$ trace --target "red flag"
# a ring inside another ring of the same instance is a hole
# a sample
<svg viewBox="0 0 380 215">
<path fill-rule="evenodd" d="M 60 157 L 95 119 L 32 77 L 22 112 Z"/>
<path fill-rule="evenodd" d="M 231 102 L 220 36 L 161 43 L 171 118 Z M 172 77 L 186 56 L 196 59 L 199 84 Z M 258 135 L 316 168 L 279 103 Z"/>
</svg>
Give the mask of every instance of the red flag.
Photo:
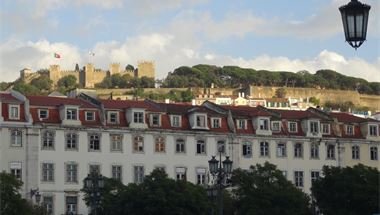
<svg viewBox="0 0 380 215">
<path fill-rule="evenodd" d="M 61 55 L 57 53 L 54 53 L 54 57 L 57 58 L 61 58 Z"/>
</svg>

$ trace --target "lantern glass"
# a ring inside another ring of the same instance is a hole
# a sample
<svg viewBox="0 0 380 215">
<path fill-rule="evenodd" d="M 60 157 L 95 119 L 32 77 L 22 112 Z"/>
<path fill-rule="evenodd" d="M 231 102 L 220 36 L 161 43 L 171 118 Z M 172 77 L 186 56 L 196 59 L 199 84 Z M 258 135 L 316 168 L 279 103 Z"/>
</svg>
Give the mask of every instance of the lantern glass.
<svg viewBox="0 0 380 215">
<path fill-rule="evenodd" d="M 233 163 L 229 158 L 229 156 L 227 156 L 225 160 L 223 162 L 223 168 L 225 172 L 225 173 L 230 174 L 231 174 L 232 170 L 232 163 Z"/>
<path fill-rule="evenodd" d="M 35 199 L 37 203 L 39 203 L 41 199 L 41 195 L 37 190 L 37 193 L 35 195 Z"/>
<path fill-rule="evenodd" d="M 92 186 L 92 179 L 89 174 L 84 180 L 85 188 L 90 189 Z"/>
<path fill-rule="evenodd" d="M 212 156 L 212 159 L 208 161 L 209 163 L 209 167 L 211 175 L 212 174 L 216 174 L 218 171 L 218 162 L 219 164 L 218 160 L 215 159 L 215 156 Z"/>
<path fill-rule="evenodd" d="M 100 188 L 104 188 L 104 180 L 102 175 L 100 175 L 98 179 L 98 187 Z"/>
</svg>

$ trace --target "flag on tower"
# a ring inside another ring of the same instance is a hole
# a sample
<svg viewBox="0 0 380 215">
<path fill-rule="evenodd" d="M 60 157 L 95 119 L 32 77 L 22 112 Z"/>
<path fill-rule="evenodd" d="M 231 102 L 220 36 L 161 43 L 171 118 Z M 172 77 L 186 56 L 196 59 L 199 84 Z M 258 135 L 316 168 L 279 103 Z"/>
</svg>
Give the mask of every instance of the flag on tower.
<svg viewBox="0 0 380 215">
<path fill-rule="evenodd" d="M 61 55 L 57 53 L 54 53 L 54 57 L 57 58 L 61 58 Z"/>
</svg>

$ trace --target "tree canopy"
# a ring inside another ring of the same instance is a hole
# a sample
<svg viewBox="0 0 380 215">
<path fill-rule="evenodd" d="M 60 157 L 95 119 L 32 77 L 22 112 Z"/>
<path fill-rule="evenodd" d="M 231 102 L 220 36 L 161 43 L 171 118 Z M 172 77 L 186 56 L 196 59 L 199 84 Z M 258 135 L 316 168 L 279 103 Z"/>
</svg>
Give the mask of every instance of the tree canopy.
<svg viewBox="0 0 380 215">
<path fill-rule="evenodd" d="M 307 215 L 312 213 L 309 207 L 309 197 L 285 178 L 280 170 L 277 170 L 275 165 L 266 162 L 264 165 L 258 164 L 255 166 L 251 166 L 249 170 L 244 170 L 238 169 L 233 172 L 232 181 L 234 187 L 236 187 L 233 191 L 233 195 L 235 198 L 235 207 L 237 214 L 264 215 L 268 214 L 277 215 L 292 215 L 296 214 L 301 215 Z"/>
<path fill-rule="evenodd" d="M 242 86 L 256 85 L 261 86 L 288 87 L 296 87 L 330 89 L 349 90 L 355 90 L 360 93 L 380 95 L 380 82 L 369 82 L 363 79 L 346 76 L 332 70 L 318 70 L 315 74 L 311 74 L 307 71 L 300 71 L 296 73 L 283 71 L 275 71 L 257 70 L 245 68 L 241 68 L 236 66 L 227 66 L 219 67 L 212 65 L 206 65 L 202 64 L 191 67 L 182 66 L 169 73 L 163 82 L 162 87 L 172 88 L 197 87 L 210 87 L 212 83 L 218 87 L 227 87 L 236 88 Z"/>
<path fill-rule="evenodd" d="M 315 199 L 316 203 L 323 214 L 328 215 L 350 215 L 373 214 L 380 213 L 379 203 L 380 199 L 379 193 L 380 187 L 379 182 L 380 172 L 375 168 L 368 167 L 361 164 L 351 167 L 344 168 L 327 166 L 323 167 L 323 176 L 312 184 L 312 194 Z"/>
<path fill-rule="evenodd" d="M 161 214 L 174 215 L 181 214 L 185 215 L 198 214 L 209 214 L 210 208 L 208 199 L 205 190 L 201 187 L 185 181 L 178 181 L 168 178 L 167 174 L 161 170 L 155 169 L 150 175 L 146 176 L 143 182 L 139 184 L 132 183 L 126 186 L 113 180 L 109 179 L 106 180 L 105 187 L 102 192 L 108 194 L 104 195 L 101 207 L 103 208 L 103 214 L 110 214 L 117 215 L 126 214 L 131 215 L 148 214 L 146 215 Z M 85 199 L 88 205 L 88 192 L 84 190 L 87 194 Z"/>
</svg>

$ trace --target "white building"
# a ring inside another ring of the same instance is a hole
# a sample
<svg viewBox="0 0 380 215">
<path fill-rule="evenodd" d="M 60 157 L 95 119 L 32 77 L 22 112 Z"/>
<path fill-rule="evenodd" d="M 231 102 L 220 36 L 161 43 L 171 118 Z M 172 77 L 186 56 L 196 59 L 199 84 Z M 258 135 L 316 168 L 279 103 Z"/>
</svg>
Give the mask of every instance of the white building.
<svg viewBox="0 0 380 215">
<path fill-rule="evenodd" d="M 82 181 L 91 170 L 97 170 L 106 177 L 112 177 L 120 180 L 125 184 L 138 183 L 155 168 L 163 168 L 171 178 L 184 179 L 194 183 L 208 184 L 208 162 L 221 145 L 224 149 L 223 156 L 231 156 L 234 168 L 247 169 L 251 165 L 268 161 L 276 165 L 290 181 L 305 192 L 309 192 L 311 181 L 319 176 L 323 165 L 346 166 L 360 163 L 379 168 L 378 150 L 380 146 L 380 121 L 361 118 L 344 113 L 326 113 L 314 108 L 302 111 L 267 109 L 263 107 L 233 106 L 220 106 L 206 101 L 200 106 L 181 104 L 169 104 L 146 101 L 97 100 L 82 94 L 78 99 L 41 96 L 24 96 L 16 92 L 0 92 L 0 168 L 15 175 L 24 182 L 22 192 L 25 198 L 30 198 L 31 189 L 38 189 L 42 196 L 43 203 L 54 214 L 64 214 L 68 209 L 80 214 L 88 214 L 89 211 L 82 199 L 83 195 L 80 190 L 83 186 Z"/>
</svg>

